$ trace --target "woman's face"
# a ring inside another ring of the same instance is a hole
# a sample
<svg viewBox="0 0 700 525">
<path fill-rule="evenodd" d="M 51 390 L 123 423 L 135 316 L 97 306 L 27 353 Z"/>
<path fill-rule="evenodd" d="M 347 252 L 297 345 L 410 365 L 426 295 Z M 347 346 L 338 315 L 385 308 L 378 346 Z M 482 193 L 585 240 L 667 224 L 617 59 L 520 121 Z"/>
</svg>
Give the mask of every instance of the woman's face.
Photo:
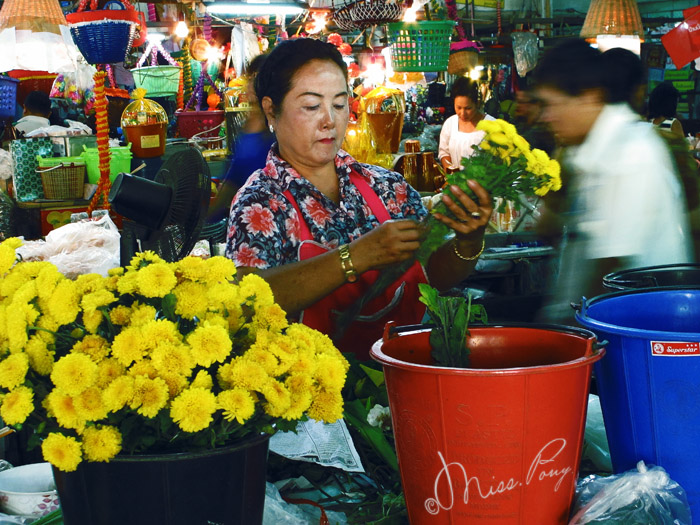
<svg viewBox="0 0 700 525">
<path fill-rule="evenodd" d="M 343 141 L 349 117 L 347 84 L 339 66 L 329 60 L 312 60 L 297 71 L 292 78 L 291 88 L 282 101 L 281 108 L 275 113 L 268 97 L 263 97 L 263 107 L 267 116 L 275 131 L 281 157 L 288 162 L 303 175 L 310 173 L 334 163 L 335 156 Z"/>
<path fill-rule="evenodd" d="M 471 99 L 470 97 L 464 96 L 457 96 L 454 100 L 454 109 L 460 120 L 464 122 L 472 121 L 478 114 L 478 109 L 475 103 Z"/>
</svg>

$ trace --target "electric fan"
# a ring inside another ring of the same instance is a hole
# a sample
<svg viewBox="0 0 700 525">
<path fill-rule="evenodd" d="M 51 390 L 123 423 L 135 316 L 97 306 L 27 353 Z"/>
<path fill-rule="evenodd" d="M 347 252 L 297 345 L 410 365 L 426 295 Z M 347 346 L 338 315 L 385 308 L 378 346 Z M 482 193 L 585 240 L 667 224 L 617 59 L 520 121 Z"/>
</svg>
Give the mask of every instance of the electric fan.
<svg viewBox="0 0 700 525">
<path fill-rule="evenodd" d="M 174 153 L 166 160 L 153 181 L 121 172 L 112 184 L 108 199 L 115 211 L 124 217 L 121 241 L 121 266 L 127 266 L 136 252 L 151 250 L 167 261 L 174 262 L 188 255 L 198 239 L 207 214 L 210 197 L 210 174 L 208 166 L 202 155 L 197 149 L 191 147 Z"/>
</svg>

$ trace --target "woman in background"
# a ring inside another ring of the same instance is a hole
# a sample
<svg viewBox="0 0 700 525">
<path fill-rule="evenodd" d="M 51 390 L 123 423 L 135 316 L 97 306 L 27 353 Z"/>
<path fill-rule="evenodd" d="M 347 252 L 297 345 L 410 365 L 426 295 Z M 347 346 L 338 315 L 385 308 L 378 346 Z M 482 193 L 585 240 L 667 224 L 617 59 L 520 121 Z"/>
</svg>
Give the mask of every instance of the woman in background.
<svg viewBox="0 0 700 525">
<path fill-rule="evenodd" d="M 669 82 L 662 82 L 653 89 L 649 96 L 648 111 L 648 120 L 661 129 L 669 130 L 675 134 L 684 137 L 684 131 L 681 123 L 676 117 L 677 107 L 680 95 L 677 89 Z"/>
<path fill-rule="evenodd" d="M 477 84 L 464 77 L 459 77 L 452 86 L 451 92 L 456 114 L 446 120 L 441 130 L 438 157 L 443 168 L 448 172 L 460 170 L 462 158 L 470 157 L 473 153 L 473 147 L 481 142 L 485 136 L 485 132 L 476 129 L 478 122 L 484 119 L 489 120 L 495 120 L 493 117 L 480 111 L 478 103 L 479 99 Z"/>
</svg>

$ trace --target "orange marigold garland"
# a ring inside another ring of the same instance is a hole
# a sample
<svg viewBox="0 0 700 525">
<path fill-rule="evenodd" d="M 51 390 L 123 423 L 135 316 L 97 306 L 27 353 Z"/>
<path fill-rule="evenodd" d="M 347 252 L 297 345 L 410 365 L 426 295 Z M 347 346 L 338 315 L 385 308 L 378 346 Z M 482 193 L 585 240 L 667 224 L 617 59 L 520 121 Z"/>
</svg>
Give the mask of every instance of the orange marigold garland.
<svg viewBox="0 0 700 525">
<path fill-rule="evenodd" d="M 107 107 L 107 101 L 104 88 L 106 73 L 103 71 L 97 71 L 94 76 L 95 85 L 94 89 L 95 101 L 98 159 L 98 163 L 100 174 L 97 190 L 92 199 L 88 208 L 89 216 L 98 205 L 105 209 L 109 208 L 108 196 L 111 186 L 110 177 L 110 166 L 109 131 Z"/>
</svg>

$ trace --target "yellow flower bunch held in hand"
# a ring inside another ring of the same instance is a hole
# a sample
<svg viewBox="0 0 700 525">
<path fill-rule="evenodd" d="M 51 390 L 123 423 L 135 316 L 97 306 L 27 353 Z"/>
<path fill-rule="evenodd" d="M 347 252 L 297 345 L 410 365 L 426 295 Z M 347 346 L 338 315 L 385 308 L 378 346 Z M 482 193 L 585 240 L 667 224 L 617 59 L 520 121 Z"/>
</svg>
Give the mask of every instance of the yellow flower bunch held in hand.
<svg viewBox="0 0 700 525">
<path fill-rule="evenodd" d="M 13 238 L 0 243 L 0 417 L 16 431 L 26 426 L 32 430 L 29 447 L 40 445 L 45 459 L 63 471 L 74 471 L 81 461 L 108 461 L 118 454 L 161 453 L 205 450 L 226 445 L 248 436 L 294 429 L 298 421 L 309 418 L 331 422 L 343 416 L 342 390 L 349 364 L 326 336 L 301 324 L 289 324 L 266 282 L 252 273 L 234 284 L 235 266 L 231 260 L 219 256 L 206 260 L 190 256 L 175 263 L 167 263 L 150 251 L 136 255 L 128 267 L 115 269 L 106 278 L 96 274 L 81 275 L 74 281 L 65 277 L 49 262 L 16 262 L 15 250 L 22 242 Z"/>
</svg>

